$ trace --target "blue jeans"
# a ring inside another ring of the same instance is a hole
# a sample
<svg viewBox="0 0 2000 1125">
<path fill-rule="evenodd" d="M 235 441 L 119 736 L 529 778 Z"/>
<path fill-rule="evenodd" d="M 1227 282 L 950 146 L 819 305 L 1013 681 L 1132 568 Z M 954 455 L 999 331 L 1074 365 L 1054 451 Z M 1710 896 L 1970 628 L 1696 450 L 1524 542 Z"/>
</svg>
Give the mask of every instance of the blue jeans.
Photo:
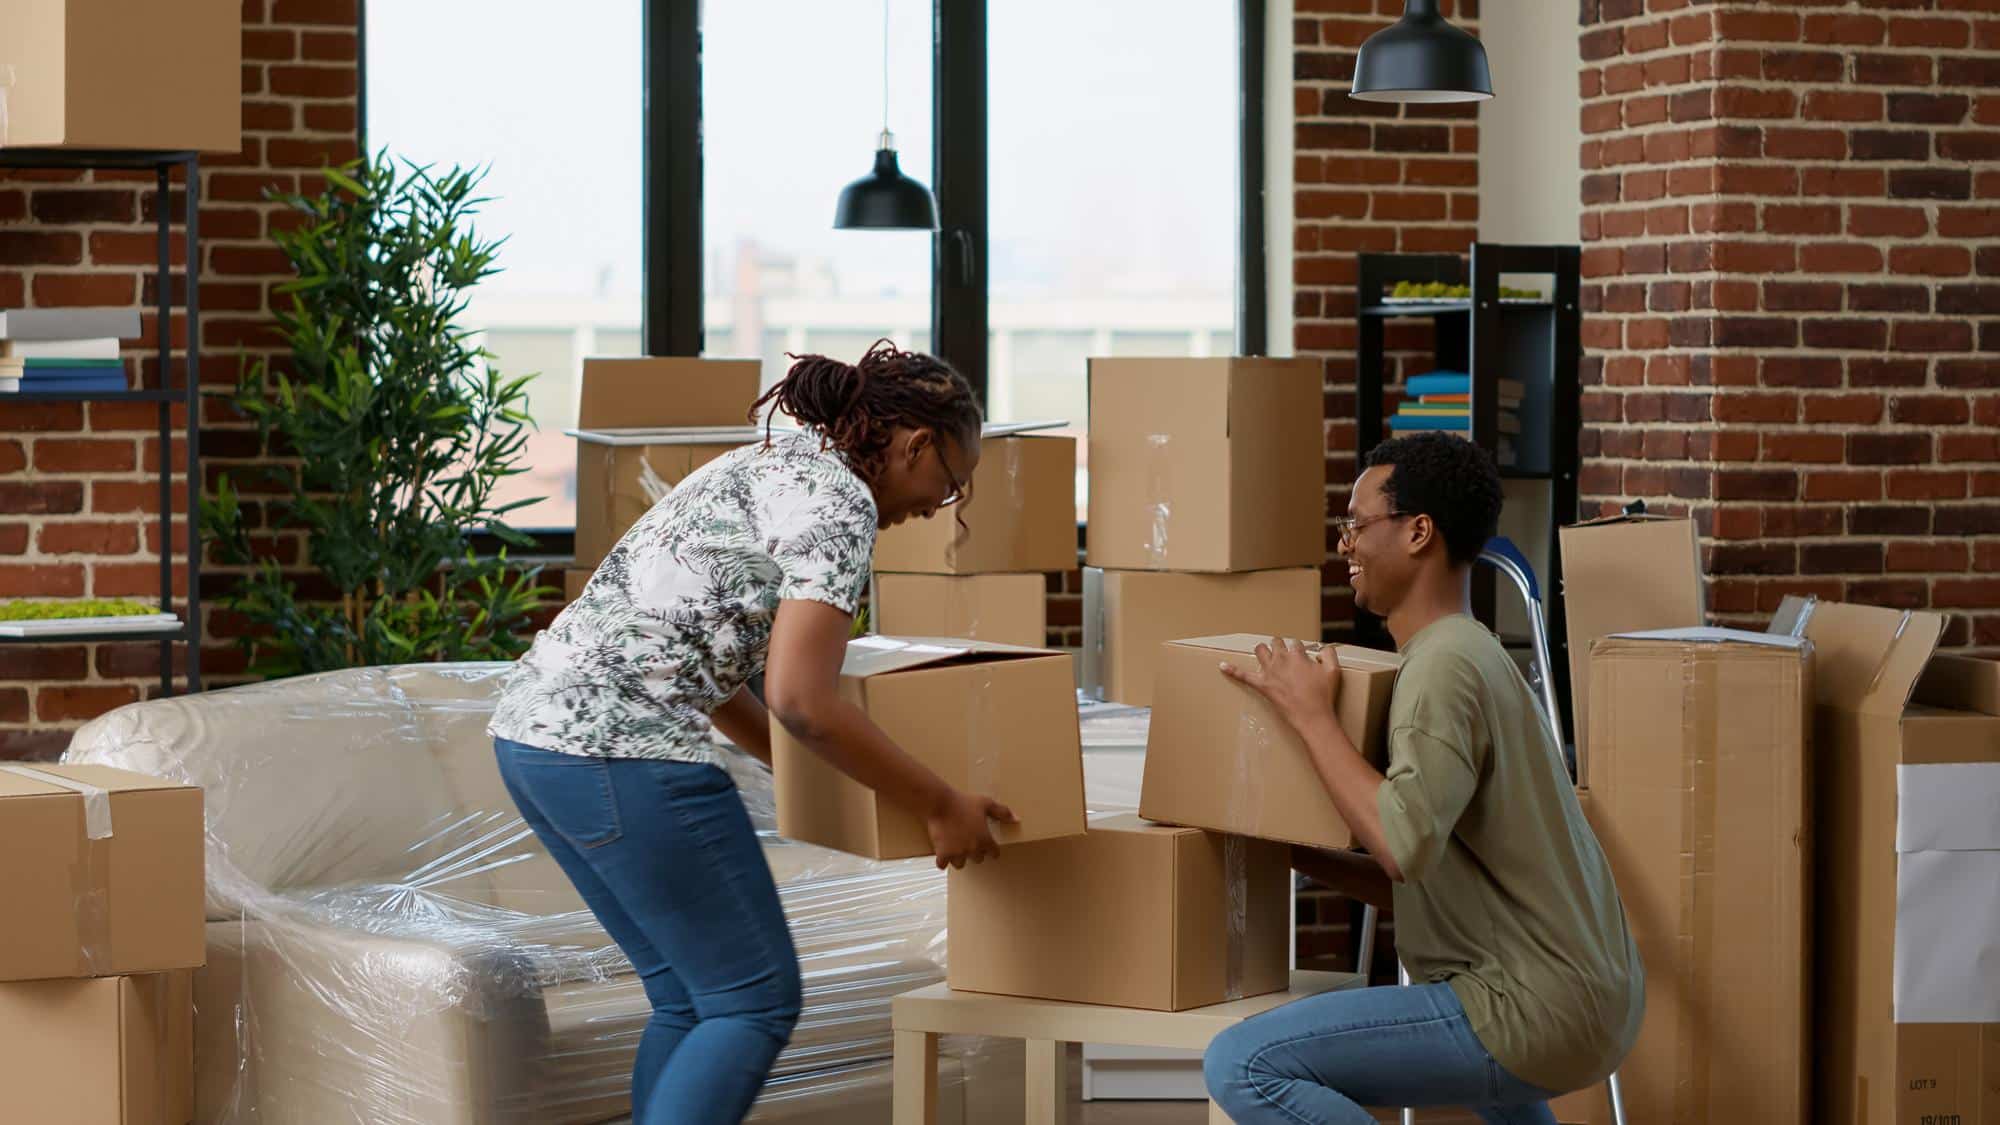
<svg viewBox="0 0 2000 1125">
<path fill-rule="evenodd" d="M 1210 1097 L 1240 1125 L 1374 1125 L 1376 1118 L 1361 1107 L 1442 1106 L 1473 1108 L 1489 1125 L 1555 1125 L 1546 1101 L 1553 1095 L 1512 1076 L 1481 1045 L 1449 984 L 1337 991 L 1297 1001 L 1229 1027 L 1212 1041 L 1205 1054 L 1205 1076 Z"/>
<path fill-rule="evenodd" d="M 801 1012 L 801 981 L 796 954 L 767 863 L 733 782 L 723 769 L 708 764 L 564 755 L 496 738 L 500 774 L 519 811 L 634 966 L 652 1007 L 634 1067 L 632 1094 L 634 1125 L 738 1122 L 746 1115 Z"/>
</svg>

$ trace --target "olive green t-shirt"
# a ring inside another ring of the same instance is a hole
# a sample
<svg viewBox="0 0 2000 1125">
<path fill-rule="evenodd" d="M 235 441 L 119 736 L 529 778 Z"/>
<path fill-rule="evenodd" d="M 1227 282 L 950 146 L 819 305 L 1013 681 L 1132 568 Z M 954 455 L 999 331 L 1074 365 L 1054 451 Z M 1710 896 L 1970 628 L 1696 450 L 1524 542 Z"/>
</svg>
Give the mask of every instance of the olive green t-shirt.
<svg viewBox="0 0 2000 1125">
<path fill-rule="evenodd" d="M 1393 887 L 1397 948 L 1414 981 L 1451 984 L 1483 1046 L 1515 1077 L 1557 1093 L 1582 1088 L 1607 1076 L 1637 1037 L 1644 1006 L 1644 974 L 1607 861 L 1582 812 L 1530 687 L 1499 641 L 1475 619 L 1455 614 L 1428 625 L 1407 643 L 1390 710 L 1389 767 L 1377 799 L 1388 846 L 1405 879 Z"/>
</svg>

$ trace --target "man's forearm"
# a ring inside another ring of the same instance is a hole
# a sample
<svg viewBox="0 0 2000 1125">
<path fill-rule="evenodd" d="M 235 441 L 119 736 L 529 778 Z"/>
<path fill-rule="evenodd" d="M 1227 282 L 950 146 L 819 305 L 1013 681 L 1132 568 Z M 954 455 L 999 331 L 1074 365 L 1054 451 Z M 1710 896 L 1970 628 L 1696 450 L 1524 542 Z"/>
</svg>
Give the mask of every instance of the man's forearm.
<svg viewBox="0 0 2000 1125">
<path fill-rule="evenodd" d="M 1375 856 L 1381 868 L 1392 881 L 1401 877 L 1389 848 L 1377 801 L 1379 791 L 1386 782 L 1385 777 L 1359 754 L 1329 710 L 1324 719 L 1299 731 L 1313 765 L 1337 810 L 1360 844 Z"/>
<path fill-rule="evenodd" d="M 1387 912 L 1393 909 L 1393 884 L 1379 862 L 1372 856 L 1352 850 L 1327 850 L 1295 846 L 1291 850 L 1291 862 L 1294 869 L 1314 879 L 1338 894 L 1361 901 Z"/>
</svg>

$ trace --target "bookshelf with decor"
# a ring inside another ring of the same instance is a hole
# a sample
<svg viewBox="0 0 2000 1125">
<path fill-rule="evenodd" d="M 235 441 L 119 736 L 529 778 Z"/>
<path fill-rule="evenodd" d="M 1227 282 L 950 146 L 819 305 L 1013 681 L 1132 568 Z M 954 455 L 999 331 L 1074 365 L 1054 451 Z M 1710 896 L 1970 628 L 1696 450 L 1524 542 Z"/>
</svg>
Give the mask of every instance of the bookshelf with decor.
<svg viewBox="0 0 2000 1125">
<path fill-rule="evenodd" d="M 1476 243 L 1468 254 L 1360 254 L 1357 281 L 1357 457 L 1362 460 L 1386 436 L 1429 430 L 1456 432 L 1493 454 L 1507 495 L 1500 533 L 1509 536 L 1531 561 L 1543 591 L 1555 683 L 1567 716 L 1569 683 L 1557 531 L 1578 516 L 1579 361 L 1580 357 L 1579 247 Z M 1474 586 L 1475 609 L 1519 657 L 1528 649 L 1525 616 L 1506 598 L 1496 608 L 1491 570 L 1478 568 Z M 1419 348 L 1388 345 L 1398 323 L 1415 317 L 1430 322 L 1429 366 L 1397 372 L 1392 359 Z M 1390 643 L 1379 619 L 1361 613 L 1356 628 L 1361 643 L 1387 647 Z"/>
<path fill-rule="evenodd" d="M 139 309 L 0 309 L 0 429 L 6 428 L 9 410 L 28 403 L 144 402 L 156 405 L 160 455 L 157 466 L 160 558 L 157 610 L 118 599 L 22 600 L 0 604 L 0 645 L 151 641 L 159 644 L 161 694 L 175 693 L 173 645 L 186 644 L 185 691 L 200 691 L 200 464 L 198 242 L 199 159 L 192 151 L 0 148 L 0 168 L 141 170 L 155 173 L 157 266 L 153 279 L 156 321 L 153 341 L 160 386 L 135 388 L 127 375 L 117 340 L 141 335 Z M 174 170 L 182 168 L 184 259 L 185 364 L 176 387 L 172 353 L 175 284 L 172 256 Z M 185 442 L 186 592 L 177 611 L 173 582 L 174 561 L 173 446 L 177 435 Z M 174 406 L 184 407 L 184 423 L 175 427 Z"/>
</svg>

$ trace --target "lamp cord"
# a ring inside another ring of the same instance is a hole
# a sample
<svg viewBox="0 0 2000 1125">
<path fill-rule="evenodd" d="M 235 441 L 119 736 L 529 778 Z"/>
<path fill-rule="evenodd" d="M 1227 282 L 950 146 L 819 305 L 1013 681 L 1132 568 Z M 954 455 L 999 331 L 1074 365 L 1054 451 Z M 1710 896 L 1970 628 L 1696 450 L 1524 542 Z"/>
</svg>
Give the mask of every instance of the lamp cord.
<svg viewBox="0 0 2000 1125">
<path fill-rule="evenodd" d="M 884 0 L 883 5 L 883 111 L 883 132 L 889 132 L 889 60 L 890 0 Z"/>
</svg>

